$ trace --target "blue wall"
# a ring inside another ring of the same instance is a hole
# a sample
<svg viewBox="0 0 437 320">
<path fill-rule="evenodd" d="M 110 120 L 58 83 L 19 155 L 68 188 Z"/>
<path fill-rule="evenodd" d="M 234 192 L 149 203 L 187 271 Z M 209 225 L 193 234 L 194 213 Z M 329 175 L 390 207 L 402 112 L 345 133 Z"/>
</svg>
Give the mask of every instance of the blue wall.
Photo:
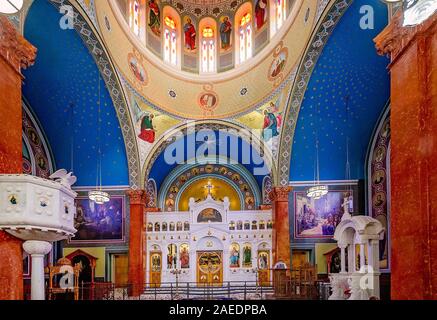
<svg viewBox="0 0 437 320">
<path fill-rule="evenodd" d="M 290 181 L 305 181 L 314 179 L 316 128 L 318 128 L 318 134 L 320 142 L 320 179 L 325 180 L 342 180 L 346 178 L 346 137 L 351 138 L 350 153 L 351 179 L 363 179 L 366 153 L 373 129 L 390 95 L 389 78 L 387 67 L 389 60 L 376 54 L 373 38 L 387 25 L 387 8 L 381 1 L 355 0 L 336 27 L 321 55 L 309 83 L 300 112 L 295 134 L 290 172 Z M 375 16 L 375 30 L 361 30 L 359 23 L 362 16 L 359 11 L 363 5 L 370 5 L 374 8 Z M 346 95 L 350 96 L 349 111 L 349 121 L 347 121 L 347 114 L 344 99 Z"/>
<path fill-rule="evenodd" d="M 91 186 L 96 185 L 96 176 L 98 136 L 97 124 L 98 120 L 98 69 L 91 55 L 76 32 L 72 30 L 62 30 L 59 26 L 60 15 L 54 6 L 46 0 L 35 0 L 29 12 L 25 26 L 25 36 L 38 50 L 36 64 L 23 73 L 26 77 L 23 89 L 24 95 L 43 126 L 54 154 L 57 168 L 71 169 L 71 137 L 74 137 L 74 172 L 78 178 L 77 186 Z M 104 185 L 128 185 L 128 166 L 123 138 L 115 110 L 111 99 L 103 81 L 101 79 L 102 161 L 102 179 Z M 74 117 L 69 105 L 74 103 Z"/>
</svg>

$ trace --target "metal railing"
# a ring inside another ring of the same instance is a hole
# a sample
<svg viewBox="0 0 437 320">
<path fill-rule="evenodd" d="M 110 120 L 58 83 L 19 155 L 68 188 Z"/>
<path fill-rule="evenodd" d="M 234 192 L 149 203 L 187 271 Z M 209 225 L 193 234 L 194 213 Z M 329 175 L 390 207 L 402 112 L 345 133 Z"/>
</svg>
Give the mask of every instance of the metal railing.
<svg viewBox="0 0 437 320">
<path fill-rule="evenodd" d="M 221 285 L 202 283 L 189 282 L 171 283 L 162 283 L 158 285 L 154 283 L 146 283 L 142 285 L 126 284 L 122 285 L 111 283 L 84 283 L 80 285 L 79 300 L 251 300 L 286 299 L 304 299 L 306 300 L 319 299 L 319 290 L 316 282 L 303 283 L 292 280 L 284 281 L 271 281 L 260 286 L 257 282 L 248 281 L 242 282 L 243 281 L 225 282 Z M 63 296 L 58 293 L 50 295 L 55 299 L 68 300 L 72 300 L 72 292 L 66 291 Z M 140 295 L 134 295 L 135 292 L 140 292 Z M 48 289 L 48 297 L 51 292 Z"/>
</svg>

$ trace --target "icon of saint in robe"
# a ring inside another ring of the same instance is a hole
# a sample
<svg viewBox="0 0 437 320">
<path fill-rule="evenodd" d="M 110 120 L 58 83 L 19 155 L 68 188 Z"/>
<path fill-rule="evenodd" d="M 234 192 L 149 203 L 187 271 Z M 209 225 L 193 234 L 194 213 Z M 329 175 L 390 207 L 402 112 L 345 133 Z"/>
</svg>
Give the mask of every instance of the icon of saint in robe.
<svg viewBox="0 0 437 320">
<path fill-rule="evenodd" d="M 187 17 L 187 21 L 185 25 L 184 24 L 185 44 L 186 49 L 192 51 L 196 49 L 196 31 L 191 19 Z"/>
<path fill-rule="evenodd" d="M 257 30 L 260 30 L 264 25 L 266 20 L 267 0 L 258 0 L 255 7 L 255 12 L 256 24 Z"/>
<path fill-rule="evenodd" d="M 145 141 L 151 144 L 155 142 L 155 130 L 153 126 L 153 121 L 154 115 L 152 114 L 147 114 L 142 118 L 141 123 L 141 131 L 138 137 L 144 141 Z"/>
<path fill-rule="evenodd" d="M 151 30 L 155 35 L 160 36 L 161 32 L 160 31 L 161 24 L 160 23 L 160 10 L 158 5 L 155 0 L 150 0 L 149 3 L 149 7 L 150 11 L 149 16 L 149 26 Z"/>
<path fill-rule="evenodd" d="M 222 49 L 226 50 L 230 48 L 231 46 L 231 36 L 232 26 L 229 20 L 229 17 L 225 16 L 221 25 L 220 26 L 221 46 Z"/>
<path fill-rule="evenodd" d="M 264 113 L 264 120 L 262 136 L 265 141 L 268 141 L 277 136 L 279 136 L 279 132 L 278 129 L 280 126 L 279 120 L 281 120 L 270 110 L 265 110 Z"/>
</svg>

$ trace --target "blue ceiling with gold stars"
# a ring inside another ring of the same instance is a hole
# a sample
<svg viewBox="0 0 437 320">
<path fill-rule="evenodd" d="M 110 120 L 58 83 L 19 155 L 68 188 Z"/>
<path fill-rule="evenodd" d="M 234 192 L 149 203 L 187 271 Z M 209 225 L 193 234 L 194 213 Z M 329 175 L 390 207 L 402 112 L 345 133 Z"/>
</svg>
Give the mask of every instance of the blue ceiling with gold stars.
<svg viewBox="0 0 437 320">
<path fill-rule="evenodd" d="M 193 133 L 178 139 L 168 147 L 168 151 L 173 158 L 178 159 L 177 163 L 168 163 L 166 152 L 161 153 L 153 164 L 149 177 L 155 180 L 158 191 L 161 185 L 169 173 L 179 165 L 195 157 L 188 155 L 191 149 L 190 144 L 191 141 L 196 141 L 193 151 L 193 155 L 196 154 L 198 159 L 203 156 L 207 158 L 211 157 L 231 160 L 244 166 L 254 177 L 261 191 L 264 177 L 270 173 L 270 169 L 265 165 L 263 160 L 256 148 L 252 147 L 248 142 L 230 133 L 213 131 L 210 134 L 214 133 L 214 137 L 209 140 L 198 134 Z M 238 138 L 238 147 L 233 146 L 231 141 Z M 182 152 L 177 153 L 177 151 L 182 150 Z"/>
<path fill-rule="evenodd" d="M 60 15 L 55 8 L 46 0 L 35 0 L 29 12 L 25 26 L 25 37 L 39 49 L 35 65 L 24 72 L 26 78 L 23 87 L 23 94 L 41 122 L 53 151 L 57 168 L 71 169 L 73 164 L 74 173 L 78 178 L 77 186 L 92 186 L 96 185 L 99 137 L 98 130 L 98 95 L 99 72 L 93 58 L 75 30 L 62 30 L 59 25 Z M 101 113 L 102 183 L 107 186 L 128 185 L 128 168 L 125 147 L 117 116 L 110 97 L 102 79 L 101 84 Z"/>
<path fill-rule="evenodd" d="M 387 23 L 387 10 L 383 1 L 355 0 L 335 28 L 315 68 L 307 89 L 296 126 L 290 172 L 290 181 L 308 181 L 314 179 L 315 156 L 316 152 L 315 143 L 317 135 L 319 138 L 320 180 L 342 180 L 346 178 L 346 140 L 350 139 L 349 155 L 351 179 L 363 179 L 366 154 L 371 135 L 378 118 L 389 98 L 390 92 L 389 75 L 387 69 L 389 61 L 386 57 L 381 57 L 376 54 L 373 38 L 382 30 Z M 374 30 L 362 30 L 359 23 L 362 16 L 359 9 L 366 5 L 370 5 L 374 10 Z M 345 96 L 349 96 L 349 111 L 346 112 Z"/>
</svg>

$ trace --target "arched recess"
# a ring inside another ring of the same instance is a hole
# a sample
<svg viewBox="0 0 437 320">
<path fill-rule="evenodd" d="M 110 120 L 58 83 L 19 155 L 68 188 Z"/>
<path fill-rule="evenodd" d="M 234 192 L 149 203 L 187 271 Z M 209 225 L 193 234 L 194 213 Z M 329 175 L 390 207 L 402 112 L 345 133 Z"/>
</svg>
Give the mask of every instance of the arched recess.
<svg viewBox="0 0 437 320">
<path fill-rule="evenodd" d="M 277 172 L 271 151 L 259 135 L 245 128 L 231 122 L 220 120 L 202 120 L 200 121 L 195 121 L 183 124 L 169 131 L 164 135 L 162 135 L 148 155 L 142 167 L 141 181 L 142 185 L 149 177 L 152 168 L 155 162 L 168 146 L 175 142 L 179 139 L 193 133 L 197 133 L 202 130 L 209 130 L 218 131 L 223 130 L 227 131 L 236 137 L 240 137 L 243 141 L 252 146 L 258 151 L 260 151 L 260 155 L 263 159 L 265 165 L 272 176 L 273 181 L 276 182 Z"/>
<path fill-rule="evenodd" d="M 54 164 L 53 155 L 44 132 L 36 117 L 24 100 L 22 103 L 23 113 L 22 111 L 23 125 L 23 173 L 37 176 L 48 179 L 55 169 Z"/>
<path fill-rule="evenodd" d="M 312 38 L 300 63 L 296 78 L 293 83 L 291 92 L 287 102 L 285 113 L 284 122 L 281 134 L 281 139 L 279 147 L 278 170 L 278 183 L 283 186 L 288 186 L 290 179 L 290 165 L 294 135 L 300 108 L 312 73 L 319 58 L 326 44 L 336 25 L 353 1 L 351 0 L 338 0 L 333 1 L 324 18 L 320 19 Z"/>
<path fill-rule="evenodd" d="M 183 192 L 198 180 L 206 180 L 211 179 L 216 180 L 221 180 L 235 190 L 240 200 L 240 204 L 238 209 L 234 208 L 234 210 L 251 210 L 257 209 L 262 203 L 261 193 L 259 188 L 257 182 L 249 171 L 242 164 L 235 164 L 229 165 L 228 159 L 223 158 L 218 160 L 211 158 L 198 162 L 190 161 L 185 165 L 181 165 L 176 168 L 167 176 L 160 189 L 158 199 L 159 208 L 165 211 L 170 211 L 166 203 L 170 200 L 174 201 L 174 208 L 181 208 L 180 202 Z M 223 193 L 221 198 L 231 196 Z M 206 187 L 206 182 L 199 187 Z M 205 188 L 204 197 L 207 193 Z M 186 200 L 185 209 L 188 202 Z"/>
<path fill-rule="evenodd" d="M 391 133 L 390 118 L 390 106 L 388 103 L 374 130 L 372 139 L 369 145 L 366 168 L 367 174 L 367 190 L 366 194 L 367 202 L 367 213 L 370 217 L 374 218 L 380 222 L 386 231 L 384 238 L 380 242 L 379 251 L 380 265 L 381 272 L 390 272 L 390 235 L 391 231 L 390 227 L 391 195 L 390 170 Z"/>
<path fill-rule="evenodd" d="M 71 6 L 74 10 L 74 28 L 91 54 L 100 72 L 102 78 L 106 85 L 114 106 L 123 136 L 127 156 L 129 179 L 130 188 L 136 189 L 140 188 L 141 184 L 139 155 L 137 144 L 133 142 L 136 141 L 134 126 L 132 122 L 126 97 L 115 67 L 103 42 L 94 26 L 82 9 L 75 1 L 65 0 L 47 0 L 59 11 L 61 6 Z"/>
</svg>

